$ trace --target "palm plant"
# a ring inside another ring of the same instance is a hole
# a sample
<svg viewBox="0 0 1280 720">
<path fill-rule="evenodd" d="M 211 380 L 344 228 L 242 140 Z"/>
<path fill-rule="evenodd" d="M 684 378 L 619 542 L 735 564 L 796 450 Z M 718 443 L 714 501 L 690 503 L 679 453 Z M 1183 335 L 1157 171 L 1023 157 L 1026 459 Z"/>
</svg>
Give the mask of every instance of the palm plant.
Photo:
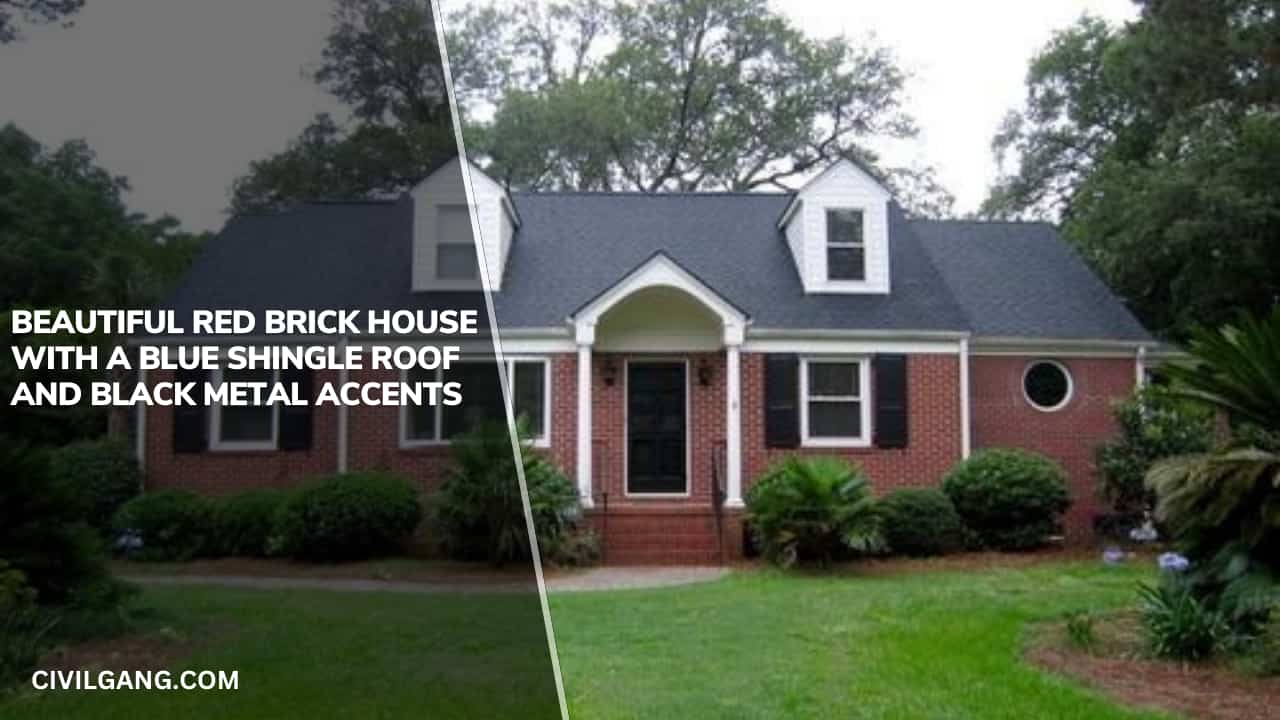
<svg viewBox="0 0 1280 720">
<path fill-rule="evenodd" d="M 837 458 L 790 456 L 773 466 L 752 487 L 747 498 L 748 511 L 747 516 L 762 552 L 771 560 L 786 568 L 808 559 L 827 565 L 839 551 L 874 552 L 883 546 L 879 517 L 862 471 Z"/>
<path fill-rule="evenodd" d="M 1214 453 L 1179 456 L 1156 464 L 1146 476 L 1146 485 L 1157 495 L 1156 515 L 1169 529 L 1174 539 L 1193 562 L 1192 580 L 1200 595 L 1233 607 L 1225 608 L 1238 620 L 1254 614 L 1278 593 L 1274 577 L 1280 574 L 1280 452 L 1246 446 L 1237 441 Z M 1267 433 L 1280 432 L 1280 306 L 1267 317 L 1258 320 L 1242 314 L 1233 325 L 1219 330 L 1196 329 L 1189 346 L 1191 361 L 1164 369 L 1174 393 L 1198 401 L 1229 414 L 1233 420 L 1254 424 Z"/>
</svg>

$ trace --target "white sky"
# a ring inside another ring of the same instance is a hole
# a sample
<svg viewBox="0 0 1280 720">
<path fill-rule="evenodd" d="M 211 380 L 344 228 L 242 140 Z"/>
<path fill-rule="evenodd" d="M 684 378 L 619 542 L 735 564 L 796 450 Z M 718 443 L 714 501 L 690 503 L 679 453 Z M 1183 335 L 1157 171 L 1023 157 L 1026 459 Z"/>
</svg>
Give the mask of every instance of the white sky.
<svg viewBox="0 0 1280 720">
<path fill-rule="evenodd" d="M 24 41 L 0 47 L 0 124 L 11 121 L 46 144 L 83 137 L 98 154 L 100 164 L 131 181 L 130 206 L 151 215 L 174 214 L 191 230 L 217 229 L 224 221 L 230 183 L 253 161 L 283 148 L 316 111 L 338 109 L 303 73 L 303 67 L 317 64 L 329 23 L 329 2 L 319 0 L 114 0 L 89 3 L 72 28 L 35 28 Z M 1130 0 L 895 0 L 857 1 L 772 0 L 810 34 L 868 36 L 892 48 L 910 73 L 908 109 L 921 125 L 921 136 L 913 142 L 877 148 L 894 164 L 915 161 L 936 166 L 943 182 L 957 197 L 957 211 L 976 209 L 996 171 L 989 144 L 1002 116 L 1021 102 L 1027 61 L 1056 28 L 1065 27 L 1086 11 L 1117 21 L 1134 17 Z"/>
</svg>

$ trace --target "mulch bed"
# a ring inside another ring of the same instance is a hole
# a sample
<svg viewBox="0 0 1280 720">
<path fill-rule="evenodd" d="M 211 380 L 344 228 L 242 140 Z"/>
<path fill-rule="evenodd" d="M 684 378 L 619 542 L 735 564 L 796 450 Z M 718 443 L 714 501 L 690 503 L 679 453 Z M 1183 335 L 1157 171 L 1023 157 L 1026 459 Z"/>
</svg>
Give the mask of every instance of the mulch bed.
<svg viewBox="0 0 1280 720">
<path fill-rule="evenodd" d="M 1129 612 L 1097 618 L 1094 629 L 1099 641 L 1091 653 L 1076 647 L 1067 641 L 1063 622 L 1039 627 L 1026 650 L 1026 659 L 1039 668 L 1071 678 L 1095 689 L 1118 702 L 1212 720 L 1263 720 L 1280 717 L 1280 678 L 1259 678 L 1238 672 L 1224 661 L 1188 664 L 1146 658 L 1140 654 L 1141 642 L 1136 614 Z"/>
<path fill-rule="evenodd" d="M 128 633 L 115 637 L 87 641 L 56 647 L 45 654 L 38 663 L 39 669 L 60 671 L 81 670 L 108 670 L 112 671 L 161 670 L 174 669 L 183 660 L 207 643 L 207 639 L 194 638 L 177 632 L 168 627 L 146 632 Z"/>
</svg>

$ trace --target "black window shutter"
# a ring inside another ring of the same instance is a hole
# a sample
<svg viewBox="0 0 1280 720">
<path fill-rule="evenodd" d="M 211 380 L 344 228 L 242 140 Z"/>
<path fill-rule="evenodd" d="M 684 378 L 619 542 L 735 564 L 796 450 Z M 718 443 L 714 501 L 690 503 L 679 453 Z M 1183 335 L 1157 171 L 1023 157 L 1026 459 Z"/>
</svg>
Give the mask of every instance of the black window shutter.
<svg viewBox="0 0 1280 720">
<path fill-rule="evenodd" d="M 174 382 L 181 384 L 195 383 L 195 389 L 192 393 L 193 398 L 199 403 L 193 406 L 174 406 L 173 411 L 173 453 L 199 453 L 207 450 L 208 436 L 208 429 L 207 425 L 208 409 L 203 403 L 203 385 L 206 381 L 207 373 L 201 370 L 177 370 L 174 375 Z"/>
<path fill-rule="evenodd" d="M 875 445 L 881 448 L 905 448 L 908 443 L 908 413 L 907 360 L 905 355 L 897 354 L 881 354 L 876 356 L 874 361 L 875 391 Z"/>
<path fill-rule="evenodd" d="M 797 448 L 800 442 L 799 391 L 799 357 L 794 355 L 767 354 L 765 358 L 765 369 L 764 386 L 765 438 L 766 446 L 772 448 Z"/>
<path fill-rule="evenodd" d="M 309 404 L 298 406 L 279 405 L 279 449 L 286 451 L 309 450 L 312 445 L 313 423 L 312 403 L 314 403 L 313 388 L 313 371 L 306 369 L 282 370 L 280 374 L 280 382 L 286 387 L 296 383 L 299 396 Z"/>
</svg>

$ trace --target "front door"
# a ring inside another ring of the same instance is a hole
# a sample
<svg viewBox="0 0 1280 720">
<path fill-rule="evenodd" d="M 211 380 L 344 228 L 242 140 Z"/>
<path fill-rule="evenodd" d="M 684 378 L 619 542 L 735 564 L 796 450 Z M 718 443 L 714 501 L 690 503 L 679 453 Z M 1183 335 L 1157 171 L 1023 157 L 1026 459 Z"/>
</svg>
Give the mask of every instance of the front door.
<svg viewBox="0 0 1280 720">
<path fill-rule="evenodd" d="M 628 365 L 627 386 L 627 494 L 682 494 L 686 492 L 686 365 L 681 362 L 633 362 Z"/>
</svg>

